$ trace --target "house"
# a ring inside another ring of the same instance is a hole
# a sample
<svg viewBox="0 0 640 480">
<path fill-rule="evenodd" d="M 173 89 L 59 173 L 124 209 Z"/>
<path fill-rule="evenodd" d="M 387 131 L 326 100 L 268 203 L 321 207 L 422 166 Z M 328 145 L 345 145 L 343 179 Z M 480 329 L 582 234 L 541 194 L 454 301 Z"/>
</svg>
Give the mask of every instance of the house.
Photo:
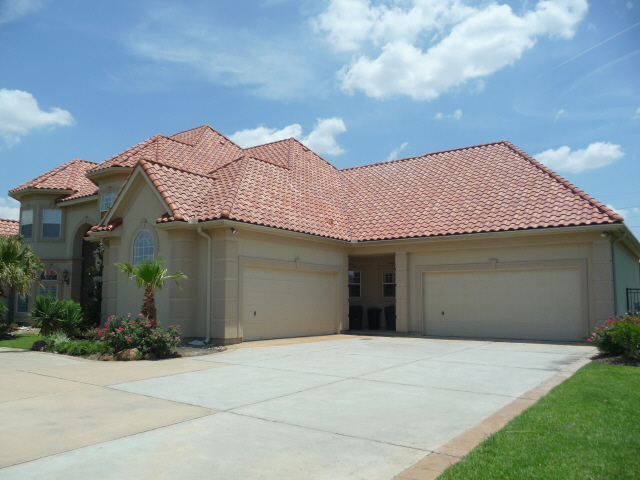
<svg viewBox="0 0 640 480">
<path fill-rule="evenodd" d="M 9 191 L 21 204 L 20 231 L 46 265 L 41 282 L 49 293 L 81 301 L 89 279 L 84 273 L 93 262 L 94 241 L 104 243 L 103 315 L 138 313 L 143 296 L 112 264 L 162 256 L 170 273 L 179 270 L 189 276 L 180 287 L 169 283 L 157 300 L 160 322 L 181 324 L 185 337 L 211 338 L 227 344 L 249 340 L 334 333 L 349 330 L 349 309 L 354 317 L 359 306 L 364 312 L 364 328 L 369 329 L 367 309 L 395 306 L 395 327 L 392 311 L 381 318 L 383 328 L 438 337 L 480 337 L 564 341 L 580 341 L 607 317 L 626 311 L 626 289 L 640 287 L 640 244 L 623 222 L 623 218 L 507 141 L 502 141 L 340 170 L 293 138 L 244 150 L 207 125 L 169 136 L 156 135 L 98 164 L 76 158 Z M 28 312 L 29 304 L 16 302 L 16 319 Z"/>
<path fill-rule="evenodd" d="M 19 222 L 15 220 L 10 219 L 6 219 L 0 218 L 0 237 L 7 236 L 17 235 L 19 231 Z M 14 309 L 13 300 L 13 293 L 9 293 L 4 296 L 0 296 L 0 302 L 4 303 L 8 308 L 7 315 L 9 319 L 13 319 L 13 313 Z"/>
</svg>

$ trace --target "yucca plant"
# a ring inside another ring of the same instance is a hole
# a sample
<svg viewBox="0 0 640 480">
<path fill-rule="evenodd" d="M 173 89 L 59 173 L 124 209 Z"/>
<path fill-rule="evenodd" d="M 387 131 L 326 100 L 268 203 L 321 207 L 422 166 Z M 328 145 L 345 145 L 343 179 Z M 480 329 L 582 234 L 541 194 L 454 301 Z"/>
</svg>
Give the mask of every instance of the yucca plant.
<svg viewBox="0 0 640 480">
<path fill-rule="evenodd" d="M 145 291 L 141 314 L 151 320 L 157 320 L 157 311 L 155 304 L 154 291 L 163 287 L 166 279 L 174 279 L 179 288 L 180 286 L 177 279 L 187 279 L 186 275 L 179 271 L 169 276 L 162 260 L 159 256 L 157 259 L 150 258 L 140 262 L 134 266 L 128 263 L 114 263 L 127 277 L 127 280 L 133 278 L 138 288 L 144 287 Z"/>
<path fill-rule="evenodd" d="M 70 338 L 75 338 L 81 334 L 83 323 L 83 318 L 81 305 L 73 300 L 58 299 L 48 296 L 39 295 L 35 298 L 32 310 L 29 315 L 33 319 L 35 328 L 40 328 L 40 334 L 44 336 L 49 336 L 56 332 L 62 332 Z"/>
</svg>

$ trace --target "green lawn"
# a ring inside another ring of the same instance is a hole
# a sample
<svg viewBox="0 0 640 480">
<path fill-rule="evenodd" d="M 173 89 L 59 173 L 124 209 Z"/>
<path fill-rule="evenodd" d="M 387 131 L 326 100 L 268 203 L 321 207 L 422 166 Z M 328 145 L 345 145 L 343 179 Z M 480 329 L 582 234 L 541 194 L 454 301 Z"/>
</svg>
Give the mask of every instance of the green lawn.
<svg viewBox="0 0 640 480">
<path fill-rule="evenodd" d="M 640 368 L 634 367 L 589 364 L 544 397 L 536 404 L 511 421 L 507 426 L 487 439 L 462 460 L 449 468 L 440 476 L 438 480 L 501 479 L 616 480 L 640 478 Z"/>
<path fill-rule="evenodd" d="M 38 334 L 30 333 L 26 333 L 22 334 L 19 334 L 15 339 L 11 340 L 0 340 L 0 347 L 8 347 L 17 348 L 30 349 L 33 343 L 38 340 Z M 40 340 L 42 340 L 41 336 Z"/>
</svg>

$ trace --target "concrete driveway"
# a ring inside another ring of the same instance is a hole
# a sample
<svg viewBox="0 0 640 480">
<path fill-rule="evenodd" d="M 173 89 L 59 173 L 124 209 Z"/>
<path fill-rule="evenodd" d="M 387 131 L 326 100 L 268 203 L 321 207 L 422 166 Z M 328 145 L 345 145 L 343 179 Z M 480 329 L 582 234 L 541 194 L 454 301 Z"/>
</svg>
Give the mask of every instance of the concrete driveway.
<svg viewBox="0 0 640 480">
<path fill-rule="evenodd" d="M 398 338 L 334 336 L 247 344 L 218 355 L 156 362 L 93 362 L 45 353 L 0 351 L 0 479 L 48 478 L 202 478 L 205 474 L 217 478 L 358 479 L 435 478 L 440 471 L 541 396 L 581 366 L 594 351 L 592 347 Z"/>
</svg>

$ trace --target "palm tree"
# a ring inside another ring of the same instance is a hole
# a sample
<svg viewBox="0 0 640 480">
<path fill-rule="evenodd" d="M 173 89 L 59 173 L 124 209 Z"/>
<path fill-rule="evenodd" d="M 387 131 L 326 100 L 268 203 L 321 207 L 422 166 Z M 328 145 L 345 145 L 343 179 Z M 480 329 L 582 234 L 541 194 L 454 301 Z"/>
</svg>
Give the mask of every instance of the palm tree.
<svg viewBox="0 0 640 480">
<path fill-rule="evenodd" d="M 21 296 L 25 296 L 29 291 L 33 283 L 39 283 L 40 272 L 44 270 L 44 266 L 39 258 L 33 251 L 30 246 L 22 246 L 22 236 L 18 235 L 0 237 L 0 296 L 5 297 L 8 290 L 13 289 Z"/>
<path fill-rule="evenodd" d="M 180 286 L 176 279 L 187 279 L 186 275 L 179 271 L 171 275 L 167 275 L 167 270 L 163 266 L 163 260 L 159 257 L 156 259 L 150 258 L 139 262 L 135 267 L 128 263 L 114 263 L 127 277 L 128 280 L 133 277 L 138 288 L 145 287 L 145 292 L 141 314 L 152 320 L 157 320 L 157 311 L 155 305 L 154 293 L 155 289 L 162 289 L 165 281 L 170 278 L 175 280 L 179 288 Z"/>
</svg>

